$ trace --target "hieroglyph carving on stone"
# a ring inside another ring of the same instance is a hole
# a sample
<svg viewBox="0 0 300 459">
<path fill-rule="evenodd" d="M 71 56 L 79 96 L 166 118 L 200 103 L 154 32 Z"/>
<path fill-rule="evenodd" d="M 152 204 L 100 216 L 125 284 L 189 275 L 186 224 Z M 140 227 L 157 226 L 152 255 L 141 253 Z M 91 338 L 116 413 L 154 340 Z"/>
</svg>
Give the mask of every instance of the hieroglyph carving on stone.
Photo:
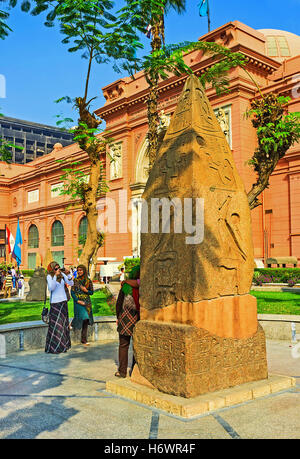
<svg viewBox="0 0 300 459">
<path fill-rule="evenodd" d="M 253 254 L 250 211 L 243 183 L 237 171 L 229 146 L 206 96 L 205 92 L 198 79 L 194 76 L 188 79 L 166 133 L 156 161 L 150 173 L 143 196 L 148 206 L 148 221 L 151 228 L 151 201 L 155 198 L 180 201 L 183 210 L 185 200 L 189 199 L 195 207 L 200 198 L 204 204 L 204 237 L 195 238 L 192 244 L 188 242 L 186 226 L 180 234 L 174 229 L 175 221 L 174 214 L 170 213 L 170 232 L 166 233 L 162 230 L 141 235 L 141 246 L 142 260 L 141 271 L 144 281 L 141 287 L 141 305 L 147 309 L 168 306 L 171 301 L 181 301 L 194 302 L 226 295 L 247 294 L 251 285 L 254 265 Z M 163 254 L 175 251 L 177 263 L 176 287 L 172 294 L 164 295 L 153 282 L 151 274 Z M 196 212 L 193 212 L 193 222 L 197 230 Z M 162 299 L 158 307 L 158 298 Z"/>
<path fill-rule="evenodd" d="M 175 294 L 176 294 L 177 265 L 177 253 L 173 251 L 161 253 L 159 257 L 156 258 L 156 263 L 153 267 L 154 271 L 153 276 L 153 283 L 155 287 L 153 291 L 154 292 L 153 303 L 158 307 L 162 304 L 169 304 L 174 302 L 176 298 Z"/>
<path fill-rule="evenodd" d="M 264 333 L 260 325 L 255 335 L 247 339 L 221 338 L 211 334 L 204 330 L 185 325 L 146 321 L 141 321 L 137 324 L 134 339 L 134 347 L 136 356 L 141 374 L 161 391 L 178 396 L 193 397 L 202 394 L 219 390 L 255 380 L 267 378 L 266 347 Z"/>
</svg>

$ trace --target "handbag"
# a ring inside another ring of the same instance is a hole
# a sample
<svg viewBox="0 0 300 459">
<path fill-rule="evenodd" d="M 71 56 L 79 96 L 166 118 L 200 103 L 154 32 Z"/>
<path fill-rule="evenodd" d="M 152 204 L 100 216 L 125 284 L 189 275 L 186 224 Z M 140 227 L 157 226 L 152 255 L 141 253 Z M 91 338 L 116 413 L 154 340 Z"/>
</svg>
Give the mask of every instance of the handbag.
<svg viewBox="0 0 300 459">
<path fill-rule="evenodd" d="M 45 294 L 44 305 L 41 316 L 42 321 L 47 324 L 49 324 L 49 310 L 46 306 L 47 296 L 47 287 L 45 290 Z"/>
<path fill-rule="evenodd" d="M 47 324 L 49 324 L 49 311 L 47 307 L 43 307 L 42 313 L 41 317 L 43 322 Z"/>
</svg>

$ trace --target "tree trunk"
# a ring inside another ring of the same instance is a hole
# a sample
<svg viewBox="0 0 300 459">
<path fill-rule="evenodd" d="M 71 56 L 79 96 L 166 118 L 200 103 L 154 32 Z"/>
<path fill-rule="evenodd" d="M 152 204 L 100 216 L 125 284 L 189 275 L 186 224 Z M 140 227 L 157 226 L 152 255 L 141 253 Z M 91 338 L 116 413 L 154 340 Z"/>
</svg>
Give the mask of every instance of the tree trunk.
<svg viewBox="0 0 300 459">
<path fill-rule="evenodd" d="M 159 123 L 158 108 L 158 81 L 159 79 L 157 74 L 152 73 L 147 75 L 147 79 L 149 86 L 149 95 L 147 103 L 148 109 L 148 134 L 147 134 L 149 145 L 148 150 L 149 162 L 149 166 L 151 170 L 157 156 L 158 150 L 158 127 Z M 160 50 L 162 45 L 162 37 L 164 37 L 163 28 L 163 15 L 162 18 L 154 24 L 153 23 L 151 31 L 152 35 L 152 39 L 151 44 L 152 52 Z"/>
<path fill-rule="evenodd" d="M 80 264 L 84 264 L 87 268 L 88 267 L 93 256 L 97 245 L 98 235 L 97 225 L 98 211 L 96 207 L 97 201 L 97 192 L 99 184 L 100 176 L 100 155 L 99 158 L 92 161 L 90 172 L 89 182 L 87 192 L 86 190 L 85 200 L 83 204 L 83 209 L 86 213 L 87 220 L 88 224 L 87 237 L 83 250 L 80 256 Z"/>
<path fill-rule="evenodd" d="M 101 244 L 97 244 L 94 251 L 93 255 L 92 255 L 89 272 L 90 278 L 92 280 L 94 280 L 96 274 L 97 256 L 98 251 L 101 246 Z"/>
<path fill-rule="evenodd" d="M 149 91 L 149 97 L 147 102 L 148 106 L 148 135 L 147 133 L 148 142 L 149 148 L 148 146 L 149 165 L 150 169 L 151 169 L 155 161 L 157 155 L 158 145 L 158 135 L 157 131 L 159 123 L 158 110 L 158 86 L 156 81 L 152 81 Z"/>
<path fill-rule="evenodd" d="M 251 190 L 247 194 L 248 201 L 250 209 L 251 210 L 263 204 L 259 201 L 258 197 L 269 185 L 269 179 L 276 166 L 278 159 L 273 162 L 275 163 L 271 162 L 263 167 L 260 168 L 260 172 L 256 183 L 252 185 Z"/>
</svg>

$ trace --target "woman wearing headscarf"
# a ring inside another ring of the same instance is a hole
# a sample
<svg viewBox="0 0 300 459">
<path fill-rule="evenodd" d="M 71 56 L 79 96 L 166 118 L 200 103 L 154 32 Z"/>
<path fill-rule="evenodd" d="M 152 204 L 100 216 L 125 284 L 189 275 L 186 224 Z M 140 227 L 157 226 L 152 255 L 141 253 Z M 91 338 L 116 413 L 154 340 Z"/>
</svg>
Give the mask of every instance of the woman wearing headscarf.
<svg viewBox="0 0 300 459">
<path fill-rule="evenodd" d="M 116 306 L 117 324 L 117 330 L 119 334 L 119 365 L 118 370 L 115 374 L 115 376 L 124 378 L 127 376 L 128 358 L 128 352 L 131 338 L 133 334 L 134 327 L 140 317 L 139 293 L 140 275 L 140 265 L 136 265 L 129 273 L 129 278 L 121 283 L 122 286 L 118 298 Z M 134 355 L 131 368 L 131 372 L 135 363 Z"/>
<path fill-rule="evenodd" d="M 72 276 L 69 274 L 67 275 L 61 271 L 58 263 L 54 261 L 49 264 L 47 270 L 47 282 L 50 295 L 50 301 L 49 324 L 46 340 L 45 352 L 55 354 L 65 352 L 71 347 L 70 332 L 69 325 L 68 306 L 66 288 L 67 285 L 73 286 Z"/>
<path fill-rule="evenodd" d="M 74 317 L 71 325 L 73 329 L 81 330 L 81 343 L 85 345 L 89 345 L 87 339 L 88 325 L 93 325 L 94 322 L 93 317 L 91 300 L 90 296 L 94 293 L 92 281 L 88 278 L 87 269 L 84 265 L 79 265 L 77 268 L 77 277 L 74 281 L 74 285 L 71 289 L 71 295 L 73 299 L 74 305 Z"/>
</svg>

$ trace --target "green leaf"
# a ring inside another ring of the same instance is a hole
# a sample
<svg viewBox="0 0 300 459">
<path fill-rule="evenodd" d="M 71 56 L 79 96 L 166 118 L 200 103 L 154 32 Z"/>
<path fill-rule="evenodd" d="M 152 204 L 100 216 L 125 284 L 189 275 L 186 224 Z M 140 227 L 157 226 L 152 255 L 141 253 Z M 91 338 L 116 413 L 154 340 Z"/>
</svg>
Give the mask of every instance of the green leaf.
<svg viewBox="0 0 300 459">
<path fill-rule="evenodd" d="M 26 0 L 22 2 L 21 6 L 21 10 L 24 12 L 28 12 L 30 10 L 31 6 L 31 5 L 30 1 Z"/>
</svg>

